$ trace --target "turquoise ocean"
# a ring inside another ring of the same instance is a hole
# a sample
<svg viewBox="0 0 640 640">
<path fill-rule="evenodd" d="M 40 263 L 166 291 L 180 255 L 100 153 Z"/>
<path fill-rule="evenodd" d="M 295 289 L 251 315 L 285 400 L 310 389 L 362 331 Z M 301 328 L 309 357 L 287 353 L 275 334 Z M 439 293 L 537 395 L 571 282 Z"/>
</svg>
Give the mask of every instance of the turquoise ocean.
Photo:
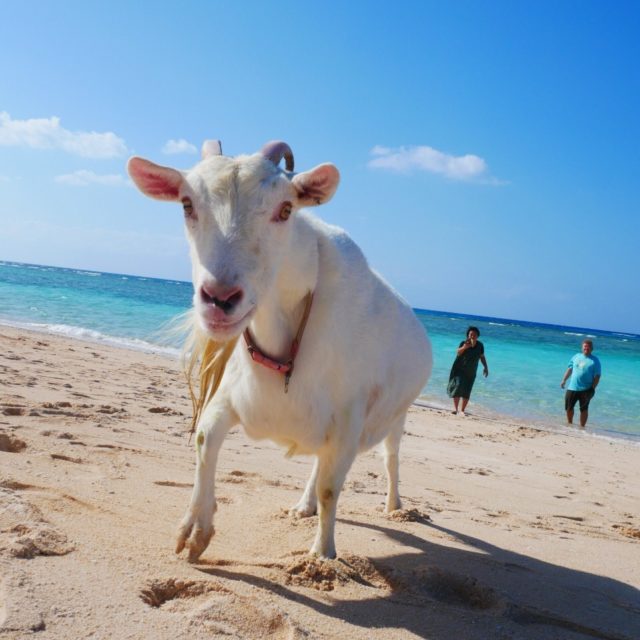
<svg viewBox="0 0 640 640">
<path fill-rule="evenodd" d="M 457 348 L 470 324 L 479 327 L 490 371 L 488 379 L 482 378 L 480 366 L 468 412 L 488 418 L 511 417 L 550 429 L 564 429 L 563 391 L 559 385 L 571 356 L 578 352 L 585 337 L 594 339 L 594 353 L 601 359 L 603 370 L 602 379 L 591 405 L 587 434 L 640 440 L 640 335 L 436 311 L 416 309 L 416 314 L 427 330 L 432 342 L 434 354 L 433 374 L 420 399 L 433 407 L 450 408 L 451 402 L 445 393 L 449 372 Z M 178 342 L 168 344 L 165 329 L 172 319 L 186 311 L 191 306 L 192 286 L 186 282 L 0 261 L 0 324 L 65 335 L 71 338 L 104 342 L 131 349 L 153 350 L 176 356 L 180 350 Z"/>
</svg>

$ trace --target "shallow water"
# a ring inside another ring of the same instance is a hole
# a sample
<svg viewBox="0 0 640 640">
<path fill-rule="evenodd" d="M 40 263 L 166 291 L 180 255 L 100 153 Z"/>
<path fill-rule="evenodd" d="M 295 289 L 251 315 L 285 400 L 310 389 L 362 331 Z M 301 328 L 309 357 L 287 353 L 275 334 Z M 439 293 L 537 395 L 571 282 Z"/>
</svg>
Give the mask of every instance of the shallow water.
<svg viewBox="0 0 640 640">
<path fill-rule="evenodd" d="M 505 415 L 550 426 L 564 425 L 563 392 L 559 385 L 571 356 L 579 350 L 585 335 L 594 339 L 594 352 L 602 360 L 603 376 L 590 409 L 588 431 L 608 435 L 640 438 L 640 336 L 636 335 L 416 309 L 416 314 L 428 332 L 433 344 L 434 368 L 431 380 L 423 391 L 422 399 L 437 406 L 450 407 L 451 402 L 446 395 L 447 380 L 457 347 L 470 324 L 479 327 L 490 372 L 488 379 L 482 378 L 480 366 L 468 411 L 488 416 Z M 27 328 L 64 334 L 70 337 L 102 341 L 127 347 L 178 354 L 179 339 L 169 340 L 163 328 L 174 318 L 191 308 L 192 286 L 186 282 L 5 262 L 0 262 L 0 322 Z"/>
<path fill-rule="evenodd" d="M 640 437 L 640 336 L 527 322 L 417 310 L 417 315 L 428 331 L 434 347 L 434 369 L 431 380 L 424 392 L 425 400 L 452 408 L 452 402 L 446 395 L 446 385 L 456 350 L 469 325 L 476 325 L 480 330 L 490 374 L 485 380 L 480 364 L 469 408 L 470 412 L 510 415 L 518 418 L 550 425 L 564 425 L 564 392 L 559 385 L 571 357 L 581 349 L 581 341 L 588 336 L 594 341 L 594 353 L 602 362 L 602 379 L 591 405 L 588 428 L 595 431 Z"/>
</svg>

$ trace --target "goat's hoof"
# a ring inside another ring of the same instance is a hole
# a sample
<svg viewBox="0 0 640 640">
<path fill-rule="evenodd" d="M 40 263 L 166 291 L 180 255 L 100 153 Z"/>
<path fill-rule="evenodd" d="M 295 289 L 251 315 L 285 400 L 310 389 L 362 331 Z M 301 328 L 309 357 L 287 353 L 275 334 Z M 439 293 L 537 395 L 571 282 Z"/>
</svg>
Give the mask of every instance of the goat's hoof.
<svg viewBox="0 0 640 640">
<path fill-rule="evenodd" d="M 214 533 L 214 528 L 210 527 L 206 530 L 201 529 L 200 527 L 195 527 L 186 544 L 189 551 L 188 560 L 191 564 L 197 562 L 201 555 L 208 546 L 211 539 Z"/>
<path fill-rule="evenodd" d="M 395 501 L 388 501 L 385 506 L 385 511 L 387 514 L 400 509 L 402 508 L 402 504 L 400 500 L 398 499 Z"/>
<path fill-rule="evenodd" d="M 315 505 L 297 504 L 289 510 L 289 514 L 295 518 L 304 518 L 311 517 L 317 514 L 317 508 Z"/>
<path fill-rule="evenodd" d="M 316 548 L 316 545 L 314 544 L 309 553 L 309 555 L 320 560 L 330 560 L 334 559 L 338 556 L 334 547 L 325 549 Z"/>
<path fill-rule="evenodd" d="M 198 561 L 199 558 L 208 546 L 212 537 L 215 532 L 214 527 L 210 526 L 206 528 L 188 523 L 180 527 L 178 534 L 176 545 L 176 553 L 179 554 L 186 548 L 188 549 L 188 561 L 193 563 Z"/>
</svg>

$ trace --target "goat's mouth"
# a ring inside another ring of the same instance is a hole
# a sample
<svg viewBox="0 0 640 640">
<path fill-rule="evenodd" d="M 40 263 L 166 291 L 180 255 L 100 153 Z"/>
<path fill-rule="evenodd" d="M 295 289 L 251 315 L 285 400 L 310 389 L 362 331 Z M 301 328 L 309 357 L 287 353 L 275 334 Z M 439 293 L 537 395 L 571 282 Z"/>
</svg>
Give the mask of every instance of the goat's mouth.
<svg viewBox="0 0 640 640">
<path fill-rule="evenodd" d="M 256 308 L 252 307 L 244 315 L 239 318 L 234 318 L 214 312 L 209 309 L 200 309 L 198 312 L 199 320 L 202 327 L 214 339 L 226 341 L 240 334 L 247 326 Z"/>
</svg>

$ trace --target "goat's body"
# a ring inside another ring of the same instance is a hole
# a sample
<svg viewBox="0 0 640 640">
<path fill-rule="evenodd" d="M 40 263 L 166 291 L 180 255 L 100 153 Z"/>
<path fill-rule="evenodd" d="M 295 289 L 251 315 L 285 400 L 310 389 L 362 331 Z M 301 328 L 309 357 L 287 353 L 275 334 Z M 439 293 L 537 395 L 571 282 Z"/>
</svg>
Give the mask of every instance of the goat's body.
<svg viewBox="0 0 640 640">
<path fill-rule="evenodd" d="M 343 231 L 300 213 L 291 240 L 299 247 L 292 257 L 301 256 L 306 264 L 283 264 L 265 325 L 257 317 L 252 330 L 265 352 L 285 353 L 295 334 L 307 291 L 288 279 L 310 285 L 315 298 L 289 388 L 285 395 L 283 376 L 252 362 L 243 341 L 239 342 L 229 363 L 220 389 L 218 401 L 228 403 L 249 436 L 256 439 L 269 438 L 297 454 L 316 454 L 324 448 L 337 446 L 343 437 L 339 430 L 345 416 L 353 410 L 364 411 L 364 419 L 358 439 L 358 450 L 365 450 L 381 442 L 388 434 L 390 425 L 398 421 L 427 382 L 431 357 L 429 343 L 413 312 L 368 266 L 359 249 Z M 317 265 L 309 265 L 308 255 L 317 253 Z M 279 290 L 285 291 L 285 300 L 279 299 Z M 290 294 L 294 289 L 299 289 L 297 297 Z"/>
<path fill-rule="evenodd" d="M 429 379 L 432 358 L 430 343 L 411 309 L 368 265 L 360 250 L 344 232 L 308 215 L 298 213 L 291 238 L 292 251 L 288 253 L 273 288 L 249 328 L 267 354 L 286 354 L 297 330 L 308 289 L 314 291 L 314 301 L 287 394 L 283 376 L 252 361 L 243 341 L 238 342 L 227 366 L 223 381 L 202 423 L 206 432 L 207 414 L 227 415 L 227 428 L 238 422 L 253 439 L 269 439 L 284 447 L 289 454 L 311 454 L 319 458 L 303 496 L 293 510 L 303 517 L 314 514 L 325 496 L 330 496 L 331 507 L 321 511 L 318 535 L 312 551 L 321 556 L 334 557 L 333 530 L 337 497 L 356 453 L 385 441 L 385 456 L 389 478 L 387 510 L 399 508 L 397 455 L 407 409 Z M 324 474 L 319 472 L 323 461 L 328 463 Z M 213 446 L 218 450 L 220 438 L 214 437 Z M 191 536 L 199 553 L 198 536 Z M 192 517 L 188 514 L 188 528 L 193 526 Z"/>
<path fill-rule="evenodd" d="M 215 476 L 218 454 L 227 431 L 240 423 L 251 438 L 274 440 L 291 454 L 315 455 L 316 461 L 305 491 L 293 511 L 303 517 L 319 512 L 318 530 L 311 552 L 322 557 L 335 557 L 334 530 L 337 499 L 356 453 L 383 442 L 388 482 L 386 510 L 399 509 L 398 478 L 398 451 L 407 409 L 426 383 L 431 371 L 432 356 L 429 340 L 410 307 L 368 265 L 360 250 L 345 232 L 301 211 L 288 218 L 295 207 L 327 201 L 337 186 L 337 169 L 327 164 L 301 175 L 286 174 L 260 155 L 233 159 L 218 157 L 206 159 L 186 175 L 136 158 L 129 169 L 139 187 L 151 197 L 186 202 L 187 228 L 192 248 L 196 310 L 194 330 L 224 344 L 238 336 L 246 326 L 264 354 L 285 361 L 302 321 L 308 293 L 313 292 L 313 301 L 286 394 L 284 376 L 254 361 L 241 338 L 231 353 L 218 389 L 199 406 L 197 429 L 198 460 L 192 500 L 179 529 L 177 551 L 188 546 L 190 559 L 197 559 L 211 540 L 215 507 Z"/>
</svg>

